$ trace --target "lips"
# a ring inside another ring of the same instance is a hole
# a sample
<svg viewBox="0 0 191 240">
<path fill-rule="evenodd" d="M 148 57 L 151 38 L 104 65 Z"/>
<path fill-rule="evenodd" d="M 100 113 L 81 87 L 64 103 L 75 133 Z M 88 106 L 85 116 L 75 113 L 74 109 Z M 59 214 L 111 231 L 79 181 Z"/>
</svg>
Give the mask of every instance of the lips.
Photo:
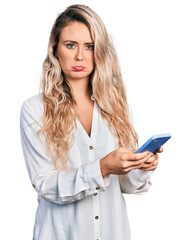
<svg viewBox="0 0 191 240">
<path fill-rule="evenodd" d="M 76 71 L 82 71 L 86 68 L 83 66 L 76 66 L 72 68 Z"/>
</svg>

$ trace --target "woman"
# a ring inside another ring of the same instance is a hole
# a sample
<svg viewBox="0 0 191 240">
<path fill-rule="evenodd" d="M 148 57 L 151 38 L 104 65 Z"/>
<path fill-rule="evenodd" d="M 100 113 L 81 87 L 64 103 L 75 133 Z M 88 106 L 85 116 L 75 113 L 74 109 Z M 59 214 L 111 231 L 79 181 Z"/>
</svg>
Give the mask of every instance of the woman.
<svg viewBox="0 0 191 240">
<path fill-rule="evenodd" d="M 105 28 L 101 20 L 96 13 L 86 6 L 82 5 L 72 5 L 65 10 L 56 20 L 51 32 L 47 58 L 45 59 L 43 67 L 42 80 L 43 91 L 40 95 L 32 97 L 24 102 L 21 111 L 21 136 L 24 155 L 30 179 L 34 188 L 38 193 L 39 204 L 36 215 L 33 239 L 38 240 L 114 240 L 125 240 L 130 239 L 130 232 L 124 199 L 122 193 L 136 194 L 147 191 L 151 185 L 150 178 L 151 172 L 158 166 L 158 155 L 147 152 L 137 154 L 133 153 L 137 147 L 137 135 L 130 122 L 124 87 L 114 48 Z"/>
</svg>

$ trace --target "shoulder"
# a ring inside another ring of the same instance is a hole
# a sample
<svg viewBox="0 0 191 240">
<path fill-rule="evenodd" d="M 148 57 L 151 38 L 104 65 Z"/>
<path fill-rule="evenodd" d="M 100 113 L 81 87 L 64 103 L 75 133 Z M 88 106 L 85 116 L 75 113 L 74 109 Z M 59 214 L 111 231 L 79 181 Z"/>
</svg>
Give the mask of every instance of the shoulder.
<svg viewBox="0 0 191 240">
<path fill-rule="evenodd" d="M 44 94 L 40 93 L 25 100 L 22 105 L 21 110 L 21 117 L 28 117 L 26 116 L 36 119 L 36 120 L 41 118 L 43 114 L 43 95 Z"/>
</svg>

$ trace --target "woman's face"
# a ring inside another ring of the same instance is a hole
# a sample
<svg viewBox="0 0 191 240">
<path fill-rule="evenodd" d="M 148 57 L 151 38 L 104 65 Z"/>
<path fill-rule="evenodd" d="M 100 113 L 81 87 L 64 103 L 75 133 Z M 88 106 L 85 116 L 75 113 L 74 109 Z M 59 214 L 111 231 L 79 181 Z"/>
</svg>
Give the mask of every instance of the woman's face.
<svg viewBox="0 0 191 240">
<path fill-rule="evenodd" d="M 60 36 L 57 49 L 57 54 L 61 68 L 67 81 L 71 81 L 81 79 L 85 79 L 85 80 L 89 79 L 89 74 L 93 71 L 94 67 L 94 47 L 90 32 L 88 28 L 84 23 L 78 22 L 71 22 L 70 24 L 62 29 Z"/>
</svg>

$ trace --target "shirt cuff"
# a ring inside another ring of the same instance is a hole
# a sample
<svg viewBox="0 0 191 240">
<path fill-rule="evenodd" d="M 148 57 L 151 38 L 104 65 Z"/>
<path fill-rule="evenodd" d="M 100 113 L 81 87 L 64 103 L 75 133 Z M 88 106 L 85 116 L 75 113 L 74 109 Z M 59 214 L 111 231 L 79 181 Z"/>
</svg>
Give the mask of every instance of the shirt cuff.
<svg viewBox="0 0 191 240">
<path fill-rule="evenodd" d="M 138 181 L 142 182 L 147 179 L 149 179 L 153 171 L 144 171 L 139 169 L 135 169 L 137 170 L 134 170 L 136 174 Z"/>
<path fill-rule="evenodd" d="M 100 160 L 96 161 L 89 163 L 85 166 L 85 172 L 84 172 L 86 179 L 87 183 L 89 184 L 90 190 L 92 194 L 98 192 L 99 190 L 104 191 L 106 191 L 106 187 L 109 185 L 110 181 L 110 177 L 109 175 L 103 178 L 101 173 L 100 166 Z"/>
</svg>

